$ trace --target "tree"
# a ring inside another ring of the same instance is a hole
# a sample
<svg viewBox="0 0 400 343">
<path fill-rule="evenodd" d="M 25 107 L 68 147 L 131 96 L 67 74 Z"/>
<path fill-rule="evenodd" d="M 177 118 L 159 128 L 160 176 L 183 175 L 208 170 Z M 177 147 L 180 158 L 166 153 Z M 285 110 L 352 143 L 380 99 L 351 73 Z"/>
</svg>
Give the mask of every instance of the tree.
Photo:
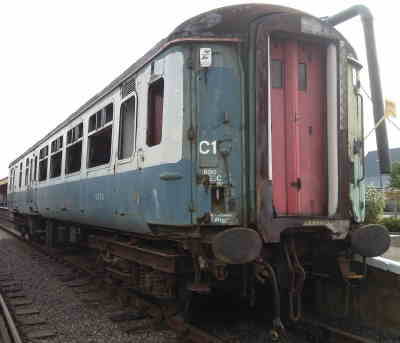
<svg viewBox="0 0 400 343">
<path fill-rule="evenodd" d="M 399 188 L 400 190 L 400 162 L 394 162 L 392 165 L 392 169 L 390 177 L 391 177 L 391 181 L 390 186 L 393 188 Z"/>
<path fill-rule="evenodd" d="M 380 218 L 383 214 L 384 209 L 385 205 L 385 200 L 383 192 L 380 191 L 374 188 L 367 188 L 366 195 L 366 214 L 365 221 L 368 223 L 377 223 L 380 219 Z"/>
</svg>

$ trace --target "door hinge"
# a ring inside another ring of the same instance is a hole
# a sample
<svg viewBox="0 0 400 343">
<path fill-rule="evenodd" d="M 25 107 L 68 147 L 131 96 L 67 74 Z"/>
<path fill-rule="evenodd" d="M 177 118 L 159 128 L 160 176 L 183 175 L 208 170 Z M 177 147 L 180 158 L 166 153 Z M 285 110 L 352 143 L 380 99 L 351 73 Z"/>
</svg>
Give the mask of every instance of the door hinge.
<svg viewBox="0 0 400 343">
<path fill-rule="evenodd" d="M 290 187 L 291 186 L 298 189 L 299 191 L 301 188 L 301 179 L 299 178 L 297 178 L 297 180 L 290 183 Z"/>
</svg>

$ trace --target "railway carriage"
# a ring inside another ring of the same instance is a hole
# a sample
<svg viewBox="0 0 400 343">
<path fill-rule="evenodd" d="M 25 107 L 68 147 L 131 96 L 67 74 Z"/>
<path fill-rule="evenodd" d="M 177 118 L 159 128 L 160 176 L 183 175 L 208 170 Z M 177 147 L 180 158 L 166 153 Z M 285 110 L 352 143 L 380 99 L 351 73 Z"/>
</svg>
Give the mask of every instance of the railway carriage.
<svg viewBox="0 0 400 343">
<path fill-rule="evenodd" d="M 361 66 L 352 47 L 333 26 L 356 15 L 362 16 L 366 38 L 369 69 L 376 122 L 383 115 L 382 98 L 373 32 L 372 17 L 366 8 L 357 6 L 332 17 L 320 19 L 296 10 L 272 5 L 252 4 L 227 7 L 204 13 L 183 23 L 132 66 L 47 135 L 10 164 L 9 207 L 21 221 L 21 229 L 32 239 L 44 239 L 49 246 L 77 243 L 96 250 L 102 257 L 106 272 L 149 295 L 175 297 L 182 285 L 189 292 L 208 293 L 221 284 L 241 292 L 247 298 L 254 302 L 253 281 L 271 281 L 274 297 L 279 299 L 279 292 L 290 294 L 289 314 L 294 321 L 300 317 L 301 292 L 306 276 L 331 275 L 344 279 L 359 276 L 349 271 L 349 251 L 368 256 L 380 255 L 388 246 L 389 238 L 385 229 L 377 225 L 361 227 L 365 213 L 365 194 L 363 156 L 363 115 L 359 76 Z M 389 161 L 384 123 L 376 129 L 382 172 L 388 172 Z"/>
</svg>

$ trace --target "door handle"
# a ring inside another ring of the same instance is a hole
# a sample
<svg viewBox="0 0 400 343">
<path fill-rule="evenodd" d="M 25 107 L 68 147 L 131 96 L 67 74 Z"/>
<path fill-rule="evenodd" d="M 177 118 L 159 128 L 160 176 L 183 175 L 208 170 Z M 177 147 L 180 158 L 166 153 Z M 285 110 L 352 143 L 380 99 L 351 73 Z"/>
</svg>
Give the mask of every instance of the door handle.
<svg viewBox="0 0 400 343">
<path fill-rule="evenodd" d="M 300 190 L 302 185 L 301 184 L 301 179 L 299 178 L 297 178 L 297 180 L 290 183 L 290 187 L 291 186 L 298 189 L 299 190 Z"/>
</svg>

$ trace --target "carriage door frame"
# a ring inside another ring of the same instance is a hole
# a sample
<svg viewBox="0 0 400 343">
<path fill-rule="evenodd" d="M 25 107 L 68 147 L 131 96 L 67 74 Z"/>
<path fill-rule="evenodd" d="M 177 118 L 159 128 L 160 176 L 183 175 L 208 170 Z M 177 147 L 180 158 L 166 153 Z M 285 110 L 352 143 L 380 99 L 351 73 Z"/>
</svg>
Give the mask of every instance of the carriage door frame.
<svg viewBox="0 0 400 343">
<path fill-rule="evenodd" d="M 268 45 L 269 54 L 270 78 L 268 96 L 270 100 L 270 116 L 272 143 L 275 147 L 272 151 L 272 172 L 274 180 L 272 184 L 274 205 L 278 215 L 316 216 L 327 215 L 328 200 L 326 160 L 327 134 L 326 125 L 326 44 L 319 42 L 306 41 L 298 37 L 277 37 L 272 38 Z"/>
</svg>

